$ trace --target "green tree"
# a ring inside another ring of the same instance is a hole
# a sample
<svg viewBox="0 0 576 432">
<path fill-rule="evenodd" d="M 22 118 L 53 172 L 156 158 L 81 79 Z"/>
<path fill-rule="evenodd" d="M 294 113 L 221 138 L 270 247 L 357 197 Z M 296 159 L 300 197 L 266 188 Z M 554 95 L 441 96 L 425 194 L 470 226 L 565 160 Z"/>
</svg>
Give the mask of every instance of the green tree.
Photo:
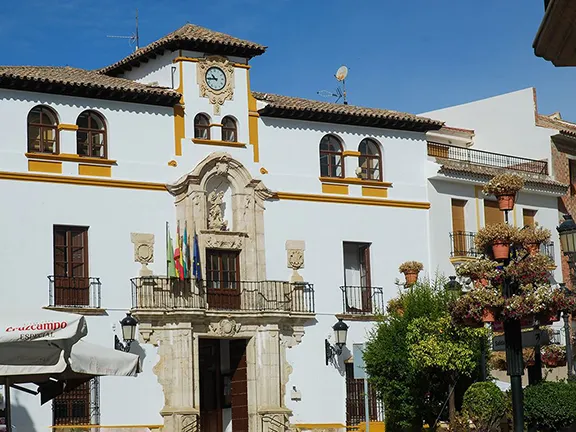
<svg viewBox="0 0 576 432">
<path fill-rule="evenodd" d="M 446 291 L 444 287 L 445 280 L 437 277 L 434 282 L 424 281 L 413 285 L 410 290 L 400 295 L 396 302 L 397 308 L 384 315 L 370 336 L 364 354 L 366 369 L 384 404 L 386 412 L 386 431 L 391 432 L 420 431 L 424 422 L 432 426 L 440 414 L 448 395 L 448 385 L 453 382 L 446 379 L 446 373 L 440 368 L 426 366 L 413 360 L 417 354 L 412 353 L 418 343 L 410 334 L 414 331 L 414 321 L 423 318 L 434 322 L 445 318 L 448 313 L 448 304 L 454 298 L 454 294 Z M 475 365 L 479 364 L 481 344 L 477 343 L 472 348 L 476 357 Z M 476 367 L 476 373 L 472 377 L 479 375 L 479 367 Z M 464 382 L 460 378 L 459 387 Z"/>
</svg>

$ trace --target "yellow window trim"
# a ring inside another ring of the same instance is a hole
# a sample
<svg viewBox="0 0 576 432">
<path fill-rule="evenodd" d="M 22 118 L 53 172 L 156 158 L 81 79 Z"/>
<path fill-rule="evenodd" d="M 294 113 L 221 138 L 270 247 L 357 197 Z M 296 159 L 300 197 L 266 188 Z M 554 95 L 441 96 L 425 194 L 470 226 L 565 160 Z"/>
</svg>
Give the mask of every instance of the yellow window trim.
<svg viewBox="0 0 576 432">
<path fill-rule="evenodd" d="M 68 124 L 60 123 L 62 124 L 58 124 L 58 130 L 64 130 L 73 131 L 77 131 L 78 129 L 78 125 L 74 124 Z"/>
<path fill-rule="evenodd" d="M 62 162 L 45 161 L 41 161 L 29 160 L 28 163 L 28 171 L 47 173 L 56 174 L 62 174 Z"/>
<path fill-rule="evenodd" d="M 210 145 L 229 147 L 242 148 L 246 148 L 246 144 L 237 142 L 232 142 L 217 140 L 210 140 L 194 138 L 192 140 L 195 144 Z"/>
<path fill-rule="evenodd" d="M 358 151 L 347 150 L 342 152 L 342 155 L 346 157 L 347 156 L 353 156 L 357 157 L 361 156 L 361 153 Z"/>
<path fill-rule="evenodd" d="M 189 57 L 183 56 L 177 56 L 173 61 L 173 63 L 182 62 L 199 62 L 200 58 Z M 232 63 L 233 66 L 238 68 L 249 69 L 251 68 L 251 66 L 246 64 L 233 62 L 235 63 Z"/>
<path fill-rule="evenodd" d="M 388 194 L 388 192 L 387 188 L 383 188 L 366 186 L 362 186 L 362 196 L 373 197 L 383 198 L 387 198 Z"/>
<path fill-rule="evenodd" d="M 344 178 L 332 177 L 319 177 L 319 180 L 324 183 L 337 183 L 346 184 L 361 185 L 377 187 L 382 187 L 386 188 L 388 187 L 392 187 L 392 183 L 372 180 L 365 180 L 358 178 L 352 178 L 348 177 Z"/>
<path fill-rule="evenodd" d="M 367 205 L 416 209 L 424 209 L 426 210 L 430 208 L 430 203 L 426 202 L 408 201 L 381 199 L 373 199 L 357 197 L 324 195 L 284 192 L 278 192 L 276 195 L 279 200 L 292 200 L 314 202 L 337 203 L 344 204 Z"/>
<path fill-rule="evenodd" d="M 217 123 L 212 123 L 207 126 L 211 127 L 223 127 L 223 124 Z"/>
<path fill-rule="evenodd" d="M 331 194 L 335 194 L 348 195 L 349 191 L 349 189 L 348 185 L 333 184 L 329 184 L 323 183 L 322 186 L 322 192 L 324 193 Z"/>
<path fill-rule="evenodd" d="M 43 174 L 22 173 L 8 172 L 0 171 L 0 180 L 7 180 L 26 181 L 65 184 L 119 188 L 145 190 L 166 191 L 166 185 L 161 183 L 143 182 L 123 180 L 118 180 L 94 178 L 90 178 L 63 176 L 58 176 Z M 28 161 L 31 162 L 41 162 L 39 161 Z M 53 162 L 44 162 L 48 164 Z"/>
<path fill-rule="evenodd" d="M 106 177 L 111 177 L 112 175 L 111 166 L 99 166 L 95 165 L 79 164 L 78 167 L 78 174 L 87 176 Z"/>
<path fill-rule="evenodd" d="M 260 114 L 256 111 L 249 111 L 249 117 L 254 117 L 259 118 L 260 116 Z"/>
<path fill-rule="evenodd" d="M 343 428 L 347 427 L 343 424 L 339 423 L 296 423 L 298 424 L 294 424 L 294 426 L 300 429 L 334 429 Z"/>
<path fill-rule="evenodd" d="M 57 161 L 72 162 L 78 162 L 90 164 L 109 165 L 117 165 L 117 161 L 115 160 L 97 158 L 80 156 L 75 154 L 69 154 L 65 153 L 59 154 L 37 153 L 25 153 L 25 156 L 30 159 L 37 159 Z"/>
</svg>

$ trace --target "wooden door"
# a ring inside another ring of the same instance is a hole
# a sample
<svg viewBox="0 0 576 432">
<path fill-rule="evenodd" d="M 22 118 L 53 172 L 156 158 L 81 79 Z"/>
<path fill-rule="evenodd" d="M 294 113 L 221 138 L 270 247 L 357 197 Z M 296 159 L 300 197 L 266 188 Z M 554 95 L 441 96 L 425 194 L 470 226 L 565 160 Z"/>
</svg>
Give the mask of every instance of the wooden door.
<svg viewBox="0 0 576 432">
<path fill-rule="evenodd" d="M 200 384 L 200 430 L 203 432 L 222 432 L 222 402 L 223 390 L 221 377 L 220 356 L 220 341 L 216 339 L 199 339 L 199 362 Z"/>
<path fill-rule="evenodd" d="M 248 432 L 249 423 L 248 412 L 247 370 L 246 353 L 246 340 L 242 339 L 235 339 L 230 341 L 230 365 L 233 372 L 231 382 L 232 432 Z"/>
<path fill-rule="evenodd" d="M 467 256 L 467 252 L 465 220 L 465 208 L 467 201 L 465 200 L 452 199 L 451 203 L 452 219 L 453 256 L 458 257 Z"/>
<path fill-rule="evenodd" d="M 484 200 L 484 208 L 485 226 L 496 224 L 504 222 L 504 212 L 500 211 L 498 205 L 497 201 L 488 200 Z"/>
<path fill-rule="evenodd" d="M 359 247 L 360 277 L 362 294 L 362 312 L 372 313 L 372 298 L 371 279 L 370 256 L 370 245 L 363 245 Z"/>
<path fill-rule="evenodd" d="M 207 259 L 207 290 L 208 304 L 210 309 L 214 309 L 237 310 L 241 308 L 241 292 L 240 281 L 239 252 L 236 251 L 207 249 L 206 253 Z"/>
<path fill-rule="evenodd" d="M 90 302 L 90 288 L 88 268 L 88 227 L 54 226 L 54 305 L 77 306 L 87 306 Z"/>
</svg>

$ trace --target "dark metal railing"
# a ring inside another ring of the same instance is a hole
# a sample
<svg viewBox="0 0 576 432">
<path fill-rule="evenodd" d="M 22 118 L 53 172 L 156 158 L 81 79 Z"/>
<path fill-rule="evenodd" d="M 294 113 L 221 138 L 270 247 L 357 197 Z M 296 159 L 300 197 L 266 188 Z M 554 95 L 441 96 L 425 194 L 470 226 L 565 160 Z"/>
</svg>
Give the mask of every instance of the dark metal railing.
<svg viewBox="0 0 576 432">
<path fill-rule="evenodd" d="M 93 277 L 75 277 L 51 275 L 48 276 L 49 282 L 49 307 L 55 307 L 62 306 L 80 308 L 101 308 L 101 283 L 99 278 Z"/>
<path fill-rule="evenodd" d="M 341 286 L 343 305 L 343 313 L 347 314 L 362 315 L 366 315 L 383 314 L 385 311 L 385 307 L 383 291 L 383 287 L 350 286 Z"/>
<path fill-rule="evenodd" d="M 456 231 L 456 232 L 449 232 L 451 249 L 450 256 L 453 257 L 477 257 L 481 255 L 477 249 L 475 243 L 475 232 Z"/>
<path fill-rule="evenodd" d="M 554 262 L 555 260 L 554 247 L 554 241 L 550 241 L 546 243 L 542 243 L 540 246 L 540 253 L 547 256 L 553 260 Z"/>
<path fill-rule="evenodd" d="M 313 285 L 308 283 L 294 283 L 283 281 L 205 281 L 197 282 L 192 279 L 182 280 L 160 276 L 132 278 L 132 307 L 138 309 L 183 309 L 216 310 L 271 311 L 307 313 L 314 313 L 314 292 Z"/>
<path fill-rule="evenodd" d="M 548 165 L 547 161 L 530 159 L 502 154 L 454 146 L 438 143 L 428 142 L 428 155 L 434 157 L 465 162 L 476 165 L 507 169 L 538 174 L 548 175 Z"/>
</svg>

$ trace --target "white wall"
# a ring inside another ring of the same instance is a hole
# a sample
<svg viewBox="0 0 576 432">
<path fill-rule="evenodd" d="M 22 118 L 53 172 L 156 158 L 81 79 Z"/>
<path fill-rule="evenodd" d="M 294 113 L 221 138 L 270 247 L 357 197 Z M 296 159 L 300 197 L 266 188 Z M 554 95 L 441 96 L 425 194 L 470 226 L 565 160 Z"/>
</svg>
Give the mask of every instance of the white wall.
<svg viewBox="0 0 576 432">
<path fill-rule="evenodd" d="M 428 112 L 421 115 L 444 121 L 450 126 L 475 130 L 474 143 L 474 148 L 477 149 L 534 159 L 551 159 L 550 130 L 535 126 L 535 89 L 528 88 L 522 90 L 464 104 Z"/>
</svg>

